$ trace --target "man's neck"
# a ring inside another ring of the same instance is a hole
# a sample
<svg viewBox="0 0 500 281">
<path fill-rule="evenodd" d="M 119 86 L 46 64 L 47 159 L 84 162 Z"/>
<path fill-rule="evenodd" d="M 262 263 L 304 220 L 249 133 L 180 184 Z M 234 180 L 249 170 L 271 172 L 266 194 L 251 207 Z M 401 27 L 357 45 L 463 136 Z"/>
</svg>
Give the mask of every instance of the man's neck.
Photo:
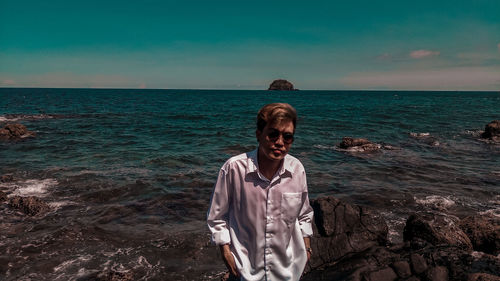
<svg viewBox="0 0 500 281">
<path fill-rule="evenodd" d="M 257 158 L 258 162 L 259 172 L 265 177 L 271 181 L 273 177 L 281 166 L 281 165 L 284 160 L 278 161 L 273 161 L 269 159 L 264 155 L 262 155 L 260 150 L 259 148 Z"/>
</svg>

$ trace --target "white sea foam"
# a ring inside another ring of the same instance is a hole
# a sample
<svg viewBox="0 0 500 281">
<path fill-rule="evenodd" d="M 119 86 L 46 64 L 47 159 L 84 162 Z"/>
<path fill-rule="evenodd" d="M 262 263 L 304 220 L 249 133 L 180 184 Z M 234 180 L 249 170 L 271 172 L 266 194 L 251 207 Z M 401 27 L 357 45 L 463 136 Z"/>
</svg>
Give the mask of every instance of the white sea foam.
<svg viewBox="0 0 500 281">
<path fill-rule="evenodd" d="M 68 268 L 72 266 L 77 266 L 78 268 L 81 262 L 85 262 L 90 260 L 94 257 L 91 255 L 83 255 L 85 256 L 80 256 L 74 259 L 71 259 L 63 262 L 57 266 L 54 267 L 54 272 L 58 272 L 63 271 Z"/>
<path fill-rule="evenodd" d="M 439 210 L 445 210 L 455 205 L 455 202 L 450 195 L 445 197 L 437 195 L 432 195 L 430 196 L 426 196 L 425 198 L 421 199 L 415 197 L 414 199 L 416 203 L 421 205 L 430 206 Z"/>
<path fill-rule="evenodd" d="M 430 135 L 430 133 L 426 132 L 422 133 L 410 132 L 410 134 L 409 132 L 410 136 L 417 138 L 429 137 Z"/>
<path fill-rule="evenodd" d="M 41 197 L 45 196 L 48 190 L 59 183 L 54 179 L 48 178 L 50 179 L 37 180 L 39 179 L 33 179 L 17 182 L 12 184 L 15 188 L 12 193 L 13 195 L 28 196 L 34 196 Z"/>
</svg>

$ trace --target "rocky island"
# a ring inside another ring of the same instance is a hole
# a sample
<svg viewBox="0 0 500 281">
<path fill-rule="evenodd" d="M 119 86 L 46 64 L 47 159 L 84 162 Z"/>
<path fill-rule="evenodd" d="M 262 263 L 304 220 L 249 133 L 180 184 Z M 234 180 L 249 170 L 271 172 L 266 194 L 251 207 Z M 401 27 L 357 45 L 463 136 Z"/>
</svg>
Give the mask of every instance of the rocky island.
<svg viewBox="0 0 500 281">
<path fill-rule="evenodd" d="M 277 79 L 272 82 L 269 87 L 268 90 L 285 91 L 294 91 L 299 89 L 295 89 L 292 83 L 284 79 Z"/>
</svg>

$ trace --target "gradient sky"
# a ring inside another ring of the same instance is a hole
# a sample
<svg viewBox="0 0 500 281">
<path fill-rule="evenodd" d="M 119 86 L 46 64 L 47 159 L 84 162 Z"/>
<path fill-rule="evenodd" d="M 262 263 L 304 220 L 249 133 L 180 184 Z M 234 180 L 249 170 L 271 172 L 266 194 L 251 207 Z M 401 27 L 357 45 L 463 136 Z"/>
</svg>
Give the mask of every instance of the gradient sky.
<svg viewBox="0 0 500 281">
<path fill-rule="evenodd" d="M 500 0 L 410 1 L 293 1 L 172 1 L 168 0 L 116 1 L 67 1 L 0 0 L 0 87 L 49 87 L 241 89 L 265 89 L 273 79 L 282 78 L 290 80 L 298 89 L 405 89 L 428 90 L 500 90 Z"/>
</svg>

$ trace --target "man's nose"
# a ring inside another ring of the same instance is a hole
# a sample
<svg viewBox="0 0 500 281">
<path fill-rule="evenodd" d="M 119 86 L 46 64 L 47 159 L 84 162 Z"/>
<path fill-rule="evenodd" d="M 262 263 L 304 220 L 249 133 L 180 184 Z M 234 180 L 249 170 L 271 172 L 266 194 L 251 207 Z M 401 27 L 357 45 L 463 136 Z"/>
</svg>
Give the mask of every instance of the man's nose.
<svg viewBox="0 0 500 281">
<path fill-rule="evenodd" d="M 275 142 L 275 144 L 277 144 L 281 146 L 284 146 L 284 138 L 282 134 L 280 134 Z"/>
</svg>

